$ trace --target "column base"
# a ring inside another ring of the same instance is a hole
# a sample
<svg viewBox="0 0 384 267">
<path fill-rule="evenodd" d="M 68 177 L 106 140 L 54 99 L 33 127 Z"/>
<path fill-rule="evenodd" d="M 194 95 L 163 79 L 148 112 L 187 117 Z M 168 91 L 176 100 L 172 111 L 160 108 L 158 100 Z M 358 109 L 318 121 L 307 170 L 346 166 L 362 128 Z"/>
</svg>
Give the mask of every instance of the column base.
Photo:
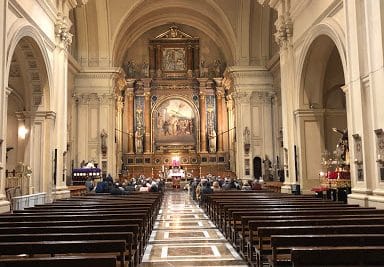
<svg viewBox="0 0 384 267">
<path fill-rule="evenodd" d="M 70 198 L 70 190 L 67 189 L 67 187 L 62 187 L 64 188 L 55 188 L 57 189 L 53 191 L 51 195 L 52 199 L 53 200 L 66 198 Z"/>
<path fill-rule="evenodd" d="M 6 213 L 10 211 L 10 202 L 4 199 L 0 199 L 0 214 L 2 213 Z"/>
<path fill-rule="evenodd" d="M 368 196 L 368 207 L 374 207 L 378 209 L 384 209 L 384 196 L 375 195 L 373 196 Z"/>
<path fill-rule="evenodd" d="M 348 199 L 347 200 L 348 204 L 357 204 L 361 206 L 362 207 L 369 207 L 369 203 L 368 198 L 370 197 L 366 194 L 356 193 L 355 192 L 353 193 L 348 195 Z"/>
</svg>

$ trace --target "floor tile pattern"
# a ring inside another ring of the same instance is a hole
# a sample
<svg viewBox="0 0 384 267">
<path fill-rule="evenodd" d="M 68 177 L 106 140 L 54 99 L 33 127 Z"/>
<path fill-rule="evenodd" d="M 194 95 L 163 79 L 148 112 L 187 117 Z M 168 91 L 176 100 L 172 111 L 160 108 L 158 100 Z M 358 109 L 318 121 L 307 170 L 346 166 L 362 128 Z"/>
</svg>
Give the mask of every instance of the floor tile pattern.
<svg viewBox="0 0 384 267">
<path fill-rule="evenodd" d="M 196 267 L 201 266 L 246 267 L 247 265 L 220 232 L 208 218 L 195 202 L 191 200 L 190 196 L 185 191 L 168 191 L 165 195 L 162 207 L 159 214 L 152 233 L 140 267 L 149 267 L 192 266 Z"/>
</svg>

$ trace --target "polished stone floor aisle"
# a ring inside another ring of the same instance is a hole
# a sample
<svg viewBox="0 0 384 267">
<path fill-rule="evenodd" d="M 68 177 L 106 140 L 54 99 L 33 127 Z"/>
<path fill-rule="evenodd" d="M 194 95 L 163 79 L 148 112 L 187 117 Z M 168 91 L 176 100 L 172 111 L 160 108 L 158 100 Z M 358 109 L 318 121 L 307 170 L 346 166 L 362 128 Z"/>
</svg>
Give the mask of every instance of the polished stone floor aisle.
<svg viewBox="0 0 384 267">
<path fill-rule="evenodd" d="M 167 266 L 236 266 L 243 267 L 247 266 L 238 254 L 204 213 L 195 202 L 191 200 L 186 191 L 168 191 L 165 195 L 161 211 L 158 217 L 142 262 L 139 266 L 143 267 L 156 266 L 156 267 Z"/>
</svg>

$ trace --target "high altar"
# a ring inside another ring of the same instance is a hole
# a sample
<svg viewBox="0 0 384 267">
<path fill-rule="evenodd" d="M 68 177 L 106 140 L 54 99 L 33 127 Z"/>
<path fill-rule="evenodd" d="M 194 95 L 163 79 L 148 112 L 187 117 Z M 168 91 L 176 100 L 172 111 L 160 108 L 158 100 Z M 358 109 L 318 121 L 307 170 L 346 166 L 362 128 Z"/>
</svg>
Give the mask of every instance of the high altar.
<svg viewBox="0 0 384 267">
<path fill-rule="evenodd" d="M 167 31 L 148 41 L 149 58 L 144 60 L 139 65 L 132 60 L 127 60 L 124 64 L 126 86 L 123 94 L 124 100 L 124 107 L 122 117 L 123 146 L 122 161 L 122 173 L 129 177 L 142 175 L 156 177 L 161 174 L 172 165 L 172 158 L 177 156 L 180 160 L 180 164 L 188 177 L 210 174 L 217 175 L 230 175 L 228 147 L 229 138 L 227 120 L 227 110 L 225 106 L 225 91 L 222 86 L 222 72 L 225 66 L 222 60 L 218 59 L 210 65 L 200 58 L 199 51 L 200 47 L 199 38 L 189 35 L 173 25 Z"/>
</svg>

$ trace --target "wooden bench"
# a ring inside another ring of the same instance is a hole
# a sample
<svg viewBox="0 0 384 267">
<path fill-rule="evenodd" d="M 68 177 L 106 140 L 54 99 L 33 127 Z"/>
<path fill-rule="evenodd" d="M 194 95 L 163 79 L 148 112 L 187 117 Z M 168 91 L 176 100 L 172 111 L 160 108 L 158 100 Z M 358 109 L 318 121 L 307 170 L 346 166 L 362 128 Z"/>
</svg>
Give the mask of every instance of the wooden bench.
<svg viewBox="0 0 384 267">
<path fill-rule="evenodd" d="M 384 247 L 358 247 L 348 246 L 346 247 L 330 247 L 308 248 L 292 248 L 291 254 L 292 264 L 293 267 L 337 267 L 378 266 L 384 266 Z"/>
<path fill-rule="evenodd" d="M 339 234 L 337 235 L 276 235 L 271 236 L 272 255 L 268 257 L 268 262 L 272 267 L 283 266 L 289 266 L 292 264 L 291 259 L 291 249 L 294 247 L 307 248 L 316 247 L 331 247 L 360 246 L 358 247 L 367 246 L 384 246 L 384 234 Z"/>
<path fill-rule="evenodd" d="M 57 267 L 69 267 L 67 266 L 76 267 L 116 267 L 116 257 L 91 255 L 93 256 L 67 256 L 45 257 L 24 258 L 10 259 L 0 259 L 0 267 L 50 267 L 54 266 Z"/>
<path fill-rule="evenodd" d="M 291 209 L 287 209 L 280 211 L 270 211 L 266 210 L 261 212 L 261 211 L 256 212 L 252 211 L 244 212 L 246 211 L 234 212 L 232 214 L 233 220 L 228 223 L 232 224 L 228 227 L 232 233 L 227 233 L 227 235 L 230 235 L 230 240 L 234 246 L 240 246 L 238 239 L 241 237 L 246 235 L 247 228 L 245 224 L 244 227 L 241 222 L 242 217 L 244 217 L 244 221 L 254 219 L 283 219 L 306 218 L 318 218 L 320 219 L 325 217 L 332 218 L 355 218 L 384 216 L 384 210 L 367 209 L 331 210 L 326 208 L 322 209 L 315 210 L 309 209 L 303 210 Z"/>
<path fill-rule="evenodd" d="M 250 263 L 255 263 L 255 261 L 257 266 L 260 261 L 254 251 L 259 251 L 258 242 L 259 240 L 257 235 L 258 227 L 289 226 L 303 226 L 326 225 L 352 225 L 365 224 L 367 225 L 384 224 L 384 217 L 374 217 L 370 218 L 344 218 L 322 219 L 302 219 L 280 220 L 254 220 L 248 221 L 249 232 L 249 236 L 247 236 L 241 241 L 247 244 L 243 246 L 241 252 Z"/>
<path fill-rule="evenodd" d="M 241 216 L 269 216 L 273 215 L 280 216 L 285 216 L 316 215 L 322 215 L 320 214 L 328 215 L 332 215 L 363 214 L 384 214 L 384 210 L 377 210 L 373 208 L 365 208 L 331 209 L 327 207 L 309 208 L 301 207 L 297 207 L 299 208 L 294 208 L 264 209 L 241 210 L 232 208 L 227 211 L 228 216 L 226 221 L 221 223 L 226 224 L 225 229 L 225 236 L 234 244 L 238 243 L 236 241 L 238 237 L 237 233 L 241 231 L 242 228 L 241 223 Z"/>
<path fill-rule="evenodd" d="M 27 243 L 33 247 L 36 242 L 44 243 L 55 242 L 64 246 L 64 243 L 79 243 L 87 241 L 90 247 L 94 247 L 97 242 L 125 241 L 125 254 L 121 260 L 129 259 L 130 265 L 138 264 L 144 252 L 144 247 L 148 239 L 161 204 L 162 194 L 150 194 L 133 194 L 133 196 L 88 196 L 59 200 L 50 204 L 40 205 L 22 211 L 18 211 L 13 214 L 0 215 L 0 244 L 8 244 Z M 73 253 L 68 249 L 66 253 Z M 5 253 L 6 250 L 0 252 Z"/>
<path fill-rule="evenodd" d="M 81 240 L 83 241 L 53 241 L 19 242 L 0 242 L 0 255 L 14 255 L 27 254 L 31 255 L 46 254 L 54 256 L 56 254 L 79 253 L 110 253 L 117 254 L 120 260 L 121 267 L 125 267 L 125 258 L 126 244 L 125 240 L 95 240 L 87 241 Z"/>
<path fill-rule="evenodd" d="M 384 234 L 384 224 L 378 225 L 364 225 L 360 224 L 358 225 L 335 225 L 313 226 L 294 226 L 266 227 L 258 227 L 257 233 L 258 239 L 258 245 L 256 250 L 258 262 L 262 263 L 262 262 L 266 261 L 266 256 L 271 255 L 272 251 L 270 240 L 272 235 L 315 235 L 356 234 L 362 235 L 371 234 Z"/>
</svg>

